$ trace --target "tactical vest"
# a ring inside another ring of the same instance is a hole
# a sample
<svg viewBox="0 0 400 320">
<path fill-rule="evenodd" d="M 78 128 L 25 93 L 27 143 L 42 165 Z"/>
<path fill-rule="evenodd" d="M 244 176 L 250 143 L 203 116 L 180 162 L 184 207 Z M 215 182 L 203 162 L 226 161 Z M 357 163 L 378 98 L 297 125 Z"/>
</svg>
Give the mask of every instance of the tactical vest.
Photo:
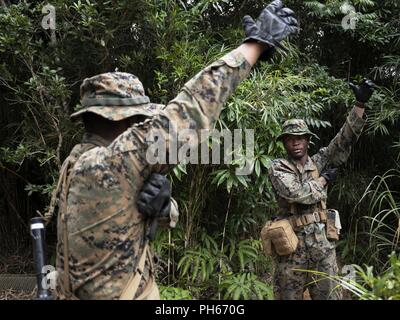
<svg viewBox="0 0 400 320">
<path fill-rule="evenodd" d="M 283 201 L 286 205 L 284 209 L 281 208 L 281 214 L 285 216 L 289 215 L 289 220 L 292 225 L 294 229 L 313 223 L 318 222 L 326 223 L 327 219 L 327 207 L 325 199 L 314 205 L 303 205 L 296 203 L 290 203 L 286 200 L 281 197 L 278 201 L 281 207 Z M 302 176 L 298 169 L 294 164 L 289 161 L 285 159 L 284 164 L 292 170 L 299 176 Z M 315 169 L 311 171 L 311 175 L 314 180 L 317 180 L 320 176 L 317 166 L 314 164 Z M 313 209 L 310 211 L 311 207 Z"/>
<path fill-rule="evenodd" d="M 68 235 L 68 227 L 66 214 L 67 210 L 67 198 L 71 177 L 70 172 L 83 154 L 93 148 L 98 146 L 91 143 L 82 143 L 75 146 L 68 157 L 65 160 L 61 168 L 58 182 L 56 187 L 52 194 L 49 209 L 44 216 L 47 225 L 50 222 L 54 214 L 58 198 L 60 204 L 58 212 L 58 221 L 63 225 L 63 246 L 62 250 L 63 254 L 63 266 L 64 266 L 62 286 L 57 286 L 56 293 L 58 299 L 80 300 L 71 290 L 71 283 L 69 275 L 69 258 Z M 142 300 L 148 298 L 152 295 L 156 297 L 158 293 L 158 289 L 155 282 L 153 260 L 151 256 L 148 239 L 146 241 L 143 252 L 131 277 L 119 298 L 121 300 L 132 300 L 136 295 L 144 269 L 146 260 L 149 261 L 150 269 L 150 276 L 145 288 L 141 294 L 136 300 Z"/>
</svg>

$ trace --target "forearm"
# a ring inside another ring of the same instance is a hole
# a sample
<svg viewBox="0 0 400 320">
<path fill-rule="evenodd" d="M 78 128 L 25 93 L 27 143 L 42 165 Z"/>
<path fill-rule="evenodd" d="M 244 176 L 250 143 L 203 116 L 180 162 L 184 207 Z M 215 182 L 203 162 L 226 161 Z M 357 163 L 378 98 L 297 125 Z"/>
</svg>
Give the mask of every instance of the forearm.
<svg viewBox="0 0 400 320">
<path fill-rule="evenodd" d="M 360 108 L 355 106 L 350 112 L 347 117 L 345 123 L 342 127 L 340 131 L 333 140 L 330 144 L 328 148 L 331 148 L 330 153 L 334 159 L 341 164 L 345 162 L 349 156 L 353 145 L 356 143 L 361 134 L 366 121 L 364 114 L 364 110 Z"/>
<path fill-rule="evenodd" d="M 212 129 L 220 113 L 223 106 L 238 86 L 248 75 L 251 69 L 252 64 L 260 52 L 259 46 L 251 44 L 244 44 L 205 68 L 186 83 L 180 92 L 166 107 L 164 113 L 176 130 L 191 129 Z"/>
<path fill-rule="evenodd" d="M 266 45 L 254 42 L 248 42 L 239 46 L 236 50 L 242 54 L 250 65 L 253 66 L 257 61 L 261 54 L 268 48 Z"/>
<path fill-rule="evenodd" d="M 360 107 L 359 108 L 356 104 L 354 108 L 356 114 L 361 118 L 363 118 L 365 112 L 365 108 Z"/>
<path fill-rule="evenodd" d="M 318 164 L 318 169 L 321 171 L 328 166 L 332 166 L 336 167 L 345 163 L 350 155 L 352 147 L 356 142 L 361 134 L 366 121 L 363 109 L 355 106 L 348 115 L 344 124 L 337 135 L 332 140 L 327 147 L 320 149 L 318 153 L 312 157 L 314 162 Z"/>
<path fill-rule="evenodd" d="M 326 199 L 327 196 L 325 188 L 326 180 L 324 185 L 322 180 L 316 180 L 312 181 L 309 181 L 303 184 L 299 184 L 297 190 L 293 190 L 291 193 L 283 194 L 283 198 L 287 200 L 292 203 L 297 203 L 301 204 L 308 205 L 314 204 Z"/>
<path fill-rule="evenodd" d="M 316 180 L 312 180 L 301 183 L 294 176 L 284 175 L 278 173 L 274 173 L 269 176 L 271 182 L 277 195 L 291 203 L 295 203 L 304 204 L 308 205 L 320 202 L 321 200 L 325 200 L 327 196 L 326 191 L 325 185 L 323 183 L 324 178 Z"/>
<path fill-rule="evenodd" d="M 318 179 L 318 181 L 321 185 L 321 186 L 325 187 L 327 185 L 327 181 L 324 177 L 320 176 Z"/>
<path fill-rule="evenodd" d="M 143 128 L 146 133 L 146 140 L 148 148 L 145 159 L 149 159 L 148 154 L 152 154 L 153 171 L 164 173 L 183 159 L 177 158 L 176 150 L 180 150 L 183 145 L 193 150 L 198 146 L 207 135 L 207 130 L 213 129 L 223 106 L 237 87 L 250 73 L 251 65 L 247 60 L 253 61 L 259 53 L 257 45 L 245 44 L 230 52 L 202 70 L 184 85 L 179 94 L 162 109 L 159 115 L 152 118 L 147 130 Z M 158 152 L 153 151 L 162 145 L 164 150 Z M 155 156 L 157 152 L 163 157 Z"/>
</svg>

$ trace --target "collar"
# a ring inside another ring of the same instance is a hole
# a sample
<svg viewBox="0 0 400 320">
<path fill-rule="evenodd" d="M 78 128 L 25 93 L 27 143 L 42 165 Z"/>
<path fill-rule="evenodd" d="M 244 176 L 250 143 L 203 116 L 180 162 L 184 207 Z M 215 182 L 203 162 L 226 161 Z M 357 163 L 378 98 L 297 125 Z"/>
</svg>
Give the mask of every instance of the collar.
<svg viewBox="0 0 400 320">
<path fill-rule="evenodd" d="M 314 163 L 310 157 L 311 156 L 308 156 L 306 162 L 304 166 L 304 170 L 307 171 L 313 171 L 317 168 L 316 167 Z"/>
<path fill-rule="evenodd" d="M 302 166 L 297 162 L 293 160 L 293 159 L 288 156 L 287 155 L 287 160 L 291 162 L 299 171 L 299 172 L 308 171 L 313 171 L 317 168 L 316 167 L 310 156 L 307 156 L 307 159 L 304 165 L 305 166 Z"/>
<path fill-rule="evenodd" d="M 83 134 L 82 143 L 85 144 L 92 144 L 98 147 L 107 147 L 110 143 L 105 139 L 98 135 L 91 133 L 87 132 Z"/>
</svg>

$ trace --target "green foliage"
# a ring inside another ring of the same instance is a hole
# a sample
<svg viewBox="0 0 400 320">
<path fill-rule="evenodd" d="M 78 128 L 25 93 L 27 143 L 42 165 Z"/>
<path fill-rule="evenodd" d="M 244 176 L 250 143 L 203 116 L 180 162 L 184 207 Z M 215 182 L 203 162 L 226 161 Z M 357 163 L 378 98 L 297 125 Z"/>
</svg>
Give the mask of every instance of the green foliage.
<svg viewBox="0 0 400 320">
<path fill-rule="evenodd" d="M 271 283 L 272 261 L 262 254 L 259 238 L 260 227 L 276 210 L 277 206 L 267 174 L 271 159 L 284 156 L 283 144 L 276 141 L 282 122 L 293 117 L 303 117 L 321 139 L 313 142 L 312 152 L 327 144 L 343 122 L 354 100 L 346 82 L 371 76 L 379 86 L 368 107 L 367 135 L 362 137 L 338 180 L 330 191 L 330 204 L 344 211 L 344 238 L 339 245 L 339 254 L 345 260 L 372 262 L 379 272 L 387 263 L 388 250 L 398 250 L 398 234 L 395 226 L 398 221 L 398 179 L 393 171 L 382 177 L 382 173 L 392 169 L 400 158 L 399 121 L 400 30 L 398 20 L 400 5 L 396 0 L 361 0 L 347 1 L 356 8 L 356 29 L 344 30 L 340 24 L 345 14 L 341 11 L 342 1 L 301 1 L 288 0 L 286 4 L 295 10 L 302 25 L 302 35 L 286 42 L 287 53 L 277 52 L 271 63 L 259 62 L 225 106 L 216 129 L 255 129 L 254 156 L 241 149 L 230 165 L 179 165 L 170 173 L 175 197 L 180 205 L 180 221 L 178 229 L 160 232 L 152 245 L 158 259 L 157 275 L 163 299 L 211 298 L 248 299 L 272 298 Z M 152 101 L 165 103 L 172 99 L 185 82 L 203 67 L 236 46 L 243 35 L 240 20 L 245 13 L 256 17 L 265 2 L 257 0 L 244 1 L 204 0 L 197 1 L 161 0 L 117 1 L 95 0 L 75 1 L 55 0 L 50 3 L 56 7 L 56 43 L 51 42 L 51 32 L 40 27 L 44 1 L 26 2 L 0 7 L 0 209 L 0 242 L 6 251 L 22 247 L 21 241 L 30 239 L 24 225 L 38 211 L 45 211 L 51 192 L 58 177 L 58 169 L 72 147 L 81 138 L 82 126 L 69 121 L 69 115 L 79 102 L 79 85 L 85 77 L 116 69 L 136 74 L 142 81 Z M 236 176 L 235 169 L 248 163 L 253 170 L 249 176 Z M 362 192 L 374 178 L 364 198 Z"/>
<path fill-rule="evenodd" d="M 181 288 L 165 286 L 160 286 L 159 291 L 160 289 L 160 294 L 161 300 L 193 300 L 193 298 L 189 291 Z"/>
<path fill-rule="evenodd" d="M 223 249 L 218 248 L 215 236 L 211 238 L 204 230 L 199 237 L 199 245 L 190 249 L 185 249 L 183 241 L 175 240 L 173 245 L 175 259 L 180 258 L 176 268 L 176 274 L 174 278 L 180 285 L 191 288 L 191 291 L 198 299 L 205 295 L 210 298 L 217 298 L 220 293 L 224 298 L 231 299 L 245 299 L 250 297 L 254 299 L 271 299 L 272 295 L 271 286 L 258 278 L 257 274 L 261 275 L 270 274 L 271 270 L 271 261 L 261 253 L 261 244 L 260 240 L 248 239 L 244 239 L 238 242 L 236 239 L 227 239 Z M 162 236 L 158 236 L 157 241 L 153 244 L 158 256 L 167 255 L 161 253 L 163 247 L 159 245 L 166 242 Z M 247 282 L 245 286 L 240 286 L 243 281 Z"/>
<path fill-rule="evenodd" d="M 218 259 L 210 251 L 205 248 L 201 248 L 201 247 L 196 250 L 186 250 L 182 258 L 178 264 L 178 270 L 182 276 L 187 276 L 189 281 L 194 282 L 197 280 L 201 282 L 204 281 L 209 280 L 215 270 L 218 263 Z"/>
<path fill-rule="evenodd" d="M 378 134 L 385 135 L 391 135 L 391 130 L 389 129 L 396 126 L 400 117 L 400 103 L 395 96 L 390 90 L 386 89 L 382 89 L 379 93 L 375 94 L 372 103 L 376 107 L 369 112 L 370 116 L 367 129 L 367 133 L 374 135 Z"/>
<path fill-rule="evenodd" d="M 394 252 L 392 252 L 389 257 L 388 262 L 390 266 L 379 275 L 374 274 L 372 266 L 366 266 L 362 267 L 358 265 L 352 265 L 355 271 L 354 275 L 355 278 L 347 276 L 331 276 L 325 273 L 307 270 L 300 270 L 298 271 L 309 272 L 314 275 L 318 276 L 322 279 L 328 278 L 337 282 L 339 286 L 351 293 L 356 298 L 360 300 L 400 300 L 400 257 Z"/>
<path fill-rule="evenodd" d="M 369 201 L 368 215 L 363 216 L 363 221 L 368 227 L 366 233 L 369 239 L 368 248 L 364 252 L 368 262 L 373 264 L 378 267 L 382 267 L 387 262 L 382 258 L 394 250 L 398 251 L 400 247 L 400 194 L 396 189 L 392 189 L 392 186 L 399 185 L 400 181 L 400 171 L 394 169 L 387 172 L 382 176 L 377 176 L 373 179 L 362 197 L 361 201 L 368 199 Z"/>
<path fill-rule="evenodd" d="M 308 14 L 312 17 L 318 18 L 324 21 L 328 27 L 332 27 L 341 33 L 350 32 L 353 37 L 358 37 L 363 43 L 370 43 L 374 46 L 389 44 L 399 34 L 394 24 L 388 23 L 385 17 L 389 13 L 384 9 L 395 6 L 398 10 L 398 4 L 394 4 L 394 1 L 383 1 L 364 0 L 347 1 L 336 0 L 323 3 L 316 1 L 305 1 L 305 6 L 310 10 Z M 343 19 L 354 10 L 355 28 L 347 30 L 343 29 L 341 24 Z M 382 4 L 382 1 L 387 3 Z"/>
<path fill-rule="evenodd" d="M 259 280 L 255 274 L 249 273 L 243 273 L 230 276 L 221 282 L 221 290 L 223 294 L 223 299 L 236 300 L 273 300 L 273 295 L 272 288 L 264 282 Z"/>
<path fill-rule="evenodd" d="M 292 48 L 292 52 L 284 57 L 277 57 L 277 64 L 263 64 L 246 80 L 240 85 L 235 95 L 224 109 L 220 120 L 217 125 L 221 128 L 252 128 L 256 131 L 254 157 L 245 154 L 245 150 L 241 150 L 239 160 L 233 160 L 226 168 L 217 170 L 212 173 L 213 177 L 212 183 L 219 185 L 224 184 L 229 194 L 233 187 L 239 189 L 244 189 L 261 194 L 270 190 L 264 178 L 269 166 L 269 162 L 274 158 L 283 156 L 283 146 L 275 141 L 280 132 L 280 126 L 282 121 L 292 118 L 304 118 L 309 125 L 315 129 L 330 127 L 330 122 L 319 119 L 324 107 L 328 107 L 333 103 L 345 102 L 349 95 L 344 83 L 329 76 L 323 68 L 308 60 L 298 52 L 296 48 Z M 236 176 L 234 169 L 244 165 L 244 161 L 248 162 L 254 171 L 252 176 Z"/>
<path fill-rule="evenodd" d="M 358 296 L 361 299 L 371 299 L 400 300 L 400 258 L 393 251 L 389 258 L 389 265 L 388 269 L 384 271 L 381 275 L 373 275 L 373 267 L 366 267 L 364 269 L 356 265 L 357 273 L 361 279 L 360 281 L 365 290 L 363 294 Z"/>
</svg>

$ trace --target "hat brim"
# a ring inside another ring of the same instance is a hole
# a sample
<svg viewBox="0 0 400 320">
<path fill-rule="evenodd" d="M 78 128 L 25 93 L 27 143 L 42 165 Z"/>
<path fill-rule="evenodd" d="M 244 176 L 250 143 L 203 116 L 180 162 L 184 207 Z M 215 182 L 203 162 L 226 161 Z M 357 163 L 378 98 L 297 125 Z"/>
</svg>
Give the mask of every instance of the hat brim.
<svg viewBox="0 0 400 320">
<path fill-rule="evenodd" d="M 315 134 L 311 132 L 295 132 L 293 133 L 283 133 L 279 135 L 276 139 L 277 141 L 281 141 L 283 137 L 289 135 L 302 136 L 302 135 L 314 137 L 319 140 L 319 137 Z"/>
<path fill-rule="evenodd" d="M 74 121 L 79 120 L 84 113 L 94 113 L 112 121 L 118 121 L 134 116 L 140 115 L 150 117 L 154 116 L 159 113 L 162 105 L 151 103 L 146 104 L 130 106 L 91 106 L 80 110 L 70 115 L 70 119 Z"/>
</svg>

